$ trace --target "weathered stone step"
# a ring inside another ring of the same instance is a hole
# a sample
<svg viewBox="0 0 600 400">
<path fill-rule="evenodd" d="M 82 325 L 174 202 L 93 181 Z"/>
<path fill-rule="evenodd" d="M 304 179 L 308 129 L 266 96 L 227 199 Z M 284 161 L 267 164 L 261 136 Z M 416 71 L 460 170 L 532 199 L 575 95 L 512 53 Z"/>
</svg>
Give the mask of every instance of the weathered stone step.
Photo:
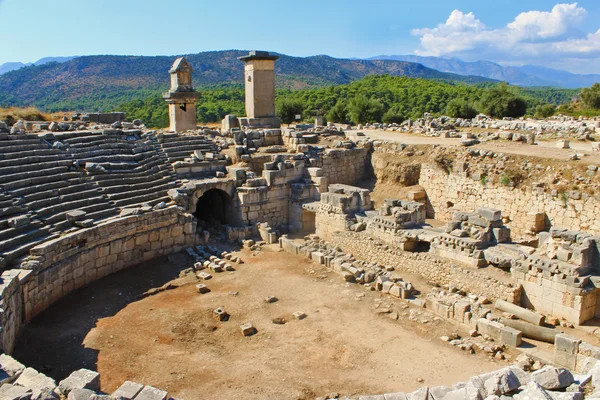
<svg viewBox="0 0 600 400">
<path fill-rule="evenodd" d="M 18 189 L 11 190 L 10 193 L 15 197 L 27 196 L 33 194 L 41 192 L 70 187 L 76 187 L 81 184 L 90 183 L 93 185 L 93 182 L 89 182 L 80 172 L 77 172 L 75 176 L 70 179 L 58 180 L 54 182 L 42 183 L 35 186 L 30 186 Z"/>
<path fill-rule="evenodd" d="M 67 172 L 59 173 L 53 172 L 46 175 L 17 180 L 9 182 L 4 184 L 0 184 L 0 187 L 2 187 L 6 190 L 13 191 L 13 190 L 32 186 L 36 186 L 59 181 L 63 181 L 75 178 L 78 178 L 82 176 L 82 172 Z"/>
<path fill-rule="evenodd" d="M 12 153 L 6 153 L 0 152 L 0 160 L 10 160 L 23 158 L 28 157 L 55 156 L 61 158 L 72 157 L 64 151 L 57 149 L 50 148 L 50 149 L 35 150 L 27 151 Z"/>
<path fill-rule="evenodd" d="M 12 262 L 25 255 L 27 255 L 30 249 L 45 241 L 53 239 L 59 236 L 58 234 L 47 233 L 42 236 L 35 237 L 26 242 L 23 242 L 18 245 L 19 246 L 5 251 L 2 255 L 7 261 Z"/>
<path fill-rule="evenodd" d="M 34 145 L 41 144 L 43 143 L 41 139 L 37 137 L 28 137 L 18 136 L 18 138 L 12 139 L 10 139 L 6 141 L 0 141 L 0 149 L 13 146 Z"/>
<path fill-rule="evenodd" d="M 18 214 L 23 214 L 28 212 L 27 208 L 21 205 L 17 205 L 9 207 L 0 209 L 0 218 L 8 219 L 9 218 Z"/>
<path fill-rule="evenodd" d="M 32 156 L 15 158 L 7 159 L 3 160 L 0 153 L 0 168 L 6 167 L 10 167 L 26 165 L 35 164 L 57 162 L 67 161 L 68 160 L 72 163 L 74 159 L 72 155 L 66 154 L 58 154 L 43 156 Z"/>
<path fill-rule="evenodd" d="M 134 204 L 139 204 L 152 201 L 158 198 L 165 197 L 166 191 L 160 191 L 144 195 L 137 196 L 114 201 L 115 206 L 120 207 L 128 206 Z"/>
<path fill-rule="evenodd" d="M 66 202 L 54 205 L 37 210 L 34 210 L 34 214 L 45 222 L 49 221 L 51 223 L 55 222 L 56 216 L 70 210 L 80 209 L 80 208 L 99 203 L 106 203 L 107 199 L 103 196 L 97 196 L 89 198 L 70 202 Z"/>
<path fill-rule="evenodd" d="M 140 207 L 144 204 L 149 204 L 150 206 L 154 206 L 159 203 L 161 202 L 165 202 L 167 204 L 171 203 L 172 199 L 168 196 L 161 196 L 150 200 L 146 200 L 135 203 L 128 204 L 127 206 L 128 208 L 135 207 Z"/>
<path fill-rule="evenodd" d="M 33 228 L 33 229 L 14 235 L 7 239 L 0 241 L 0 252 L 4 252 L 8 250 L 19 246 L 20 244 L 28 242 L 36 238 L 38 238 L 47 234 L 49 230 L 49 227 L 43 227 Z"/>
<path fill-rule="evenodd" d="M 128 191 L 132 191 L 151 188 L 166 184 L 174 185 L 170 176 L 166 176 L 155 179 L 150 181 L 149 179 L 153 179 L 155 177 L 153 176 L 142 182 L 135 184 L 128 184 L 112 186 L 104 187 L 103 193 L 109 195 L 118 193 L 122 193 Z"/>
<path fill-rule="evenodd" d="M 107 195 L 110 200 L 115 202 L 119 200 L 150 194 L 162 191 L 164 195 L 168 190 L 175 186 L 171 183 L 166 184 L 155 186 L 148 188 L 117 193 Z"/>
<path fill-rule="evenodd" d="M 119 179 L 139 177 L 147 177 L 164 170 L 168 170 L 169 166 L 162 164 L 147 170 L 132 170 L 126 171 L 112 172 L 90 176 L 93 180 L 98 181 L 102 181 L 108 179 Z"/>
<path fill-rule="evenodd" d="M 160 170 L 156 169 L 156 172 L 152 172 L 138 177 L 129 177 L 129 176 L 122 178 L 118 178 L 111 174 L 101 176 L 102 179 L 95 179 L 101 177 L 95 175 L 94 180 L 99 186 L 104 188 L 116 186 L 127 185 L 134 185 L 138 183 L 148 182 L 148 180 L 153 179 L 157 180 L 165 177 L 170 176 L 167 170 Z"/>
<path fill-rule="evenodd" d="M 0 175 L 0 184 L 21 180 L 30 179 L 38 177 L 49 176 L 68 172 L 68 167 L 64 166 L 60 166 L 51 168 L 41 169 L 34 171 L 18 173 L 7 175 Z"/>
<path fill-rule="evenodd" d="M 29 172 L 33 171 L 44 170 L 60 167 L 68 167 L 72 166 L 73 162 L 72 160 L 59 160 L 61 161 L 56 161 L 40 163 L 32 163 L 12 166 L 0 167 L 0 176 L 12 174 L 16 174 Z"/>
<path fill-rule="evenodd" d="M 14 145 L 5 145 L 7 142 L 0 141 L 0 151 L 5 154 L 12 153 L 18 153 L 26 151 L 39 150 L 46 150 L 52 147 L 47 144 L 43 144 L 39 141 L 38 144 Z"/>
<path fill-rule="evenodd" d="M 27 225 L 15 228 L 8 228 L 0 230 L 0 242 L 4 241 L 22 234 L 32 230 L 43 228 L 43 224 L 39 221 L 35 220 L 37 221 L 32 221 Z"/>
</svg>

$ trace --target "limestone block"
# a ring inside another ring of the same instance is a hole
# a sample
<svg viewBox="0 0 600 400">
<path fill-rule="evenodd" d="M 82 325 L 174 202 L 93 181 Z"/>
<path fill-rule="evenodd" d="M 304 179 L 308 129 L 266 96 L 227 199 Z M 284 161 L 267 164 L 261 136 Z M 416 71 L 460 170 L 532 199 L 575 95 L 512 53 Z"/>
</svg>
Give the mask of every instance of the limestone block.
<svg viewBox="0 0 600 400">
<path fill-rule="evenodd" d="M 582 340 L 565 334 L 557 334 L 555 338 L 555 350 L 565 352 L 569 354 L 577 354 Z"/>
<path fill-rule="evenodd" d="M 0 385 L 3 384 L 12 382 L 15 379 L 22 373 L 25 368 L 25 366 L 16 360 L 12 357 L 4 353 L 0 355 Z"/>
<path fill-rule="evenodd" d="M 35 396 L 45 390 L 53 390 L 56 388 L 56 384 L 54 380 L 39 372 L 32 368 L 26 368 L 15 382 L 15 384 L 19 385 L 32 390 L 34 396 Z"/>
<path fill-rule="evenodd" d="M 168 392 L 155 388 L 151 386 L 145 386 L 135 398 L 135 400 L 167 400 L 168 396 Z"/>
<path fill-rule="evenodd" d="M 477 208 L 477 213 L 483 218 L 484 218 L 489 221 L 498 221 L 502 219 L 502 214 L 501 210 L 489 208 L 479 208 L 478 210 Z"/>
<path fill-rule="evenodd" d="M 516 347 L 522 344 L 522 332 L 508 326 L 504 326 L 501 330 L 500 339 L 501 343 L 511 346 Z"/>
<path fill-rule="evenodd" d="M 100 374 L 96 372 L 85 369 L 80 369 L 72 373 L 65 379 L 60 382 L 58 387 L 59 391 L 65 395 L 69 395 L 70 391 L 76 388 L 83 389 L 89 389 L 97 392 L 100 388 Z"/>
<path fill-rule="evenodd" d="M 531 381 L 536 383 L 546 390 L 556 390 L 565 388 L 571 385 L 574 381 L 573 375 L 567 370 L 563 368 L 558 368 L 550 366 L 546 366 L 540 370 L 536 371 L 531 374 Z"/>
<path fill-rule="evenodd" d="M 140 393 L 144 387 L 144 385 L 129 381 L 125 381 L 111 396 L 116 399 L 122 398 L 129 399 L 134 399 L 136 395 Z"/>
<path fill-rule="evenodd" d="M 16 385 L 8 384 L 4 384 L 0 389 L 0 399 L 9 400 L 29 400 L 32 395 L 32 390 Z"/>
<path fill-rule="evenodd" d="M 501 331 L 504 325 L 493 321 L 488 320 L 484 318 L 479 318 L 477 321 L 477 329 L 479 333 L 484 334 L 496 339 L 500 339 L 501 335 Z"/>
</svg>

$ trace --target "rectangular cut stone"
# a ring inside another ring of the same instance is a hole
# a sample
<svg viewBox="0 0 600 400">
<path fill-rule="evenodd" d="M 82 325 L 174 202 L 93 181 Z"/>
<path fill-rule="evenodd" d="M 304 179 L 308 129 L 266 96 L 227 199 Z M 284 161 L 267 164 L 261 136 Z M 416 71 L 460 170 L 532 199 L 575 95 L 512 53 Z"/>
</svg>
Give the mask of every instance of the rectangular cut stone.
<svg viewBox="0 0 600 400">
<path fill-rule="evenodd" d="M 96 391 L 100 389 L 100 375 L 98 372 L 92 371 L 85 369 L 80 369 L 70 374 L 66 379 L 62 380 L 59 384 L 59 389 L 63 394 L 68 395 L 72 389 L 87 389 L 91 390 Z"/>
<path fill-rule="evenodd" d="M 485 334 L 495 339 L 500 339 L 501 335 L 501 331 L 504 326 L 502 324 L 482 318 L 477 319 L 477 329 L 480 334 Z"/>
<path fill-rule="evenodd" d="M 480 208 L 476 210 L 480 217 L 484 218 L 489 221 L 497 221 L 501 220 L 502 216 L 501 210 L 489 208 Z"/>
<path fill-rule="evenodd" d="M 129 381 L 125 381 L 111 396 L 116 399 L 120 398 L 133 399 L 141 392 L 144 387 L 144 385 L 137 383 Z"/>
<path fill-rule="evenodd" d="M 509 345 L 515 347 L 519 346 L 522 341 L 522 332 L 510 327 L 505 326 L 501 330 L 501 335 L 500 339 L 503 344 Z"/>
<path fill-rule="evenodd" d="M 565 334 L 558 334 L 555 338 L 555 349 L 559 351 L 565 352 L 569 354 L 577 354 L 578 352 L 579 346 L 582 340 Z"/>
<path fill-rule="evenodd" d="M 168 393 L 159 389 L 155 388 L 151 386 L 145 386 L 137 396 L 135 396 L 135 400 L 167 400 Z"/>
</svg>

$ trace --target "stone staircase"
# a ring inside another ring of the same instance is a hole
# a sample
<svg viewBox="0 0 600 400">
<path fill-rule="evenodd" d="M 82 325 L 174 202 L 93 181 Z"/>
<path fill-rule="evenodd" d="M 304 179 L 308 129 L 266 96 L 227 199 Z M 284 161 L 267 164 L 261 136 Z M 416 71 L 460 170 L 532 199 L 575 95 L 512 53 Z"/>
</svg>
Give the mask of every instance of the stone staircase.
<svg viewBox="0 0 600 400">
<path fill-rule="evenodd" d="M 192 153 L 197 150 L 201 151 L 203 154 L 208 153 L 219 153 L 219 148 L 214 143 L 206 139 L 204 135 L 186 135 L 176 134 L 162 134 L 157 140 L 169 163 L 173 163 L 177 161 L 182 161 L 186 158 L 189 158 Z"/>
</svg>

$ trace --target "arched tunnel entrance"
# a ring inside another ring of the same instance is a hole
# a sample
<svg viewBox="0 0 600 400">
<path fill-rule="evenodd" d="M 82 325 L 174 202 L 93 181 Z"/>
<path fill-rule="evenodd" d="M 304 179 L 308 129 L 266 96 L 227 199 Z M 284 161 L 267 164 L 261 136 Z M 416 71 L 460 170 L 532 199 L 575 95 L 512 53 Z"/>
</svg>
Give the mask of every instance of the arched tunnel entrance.
<svg viewBox="0 0 600 400">
<path fill-rule="evenodd" d="M 215 225 L 216 223 L 224 225 L 231 225 L 233 220 L 232 209 L 232 199 L 226 192 L 219 189 L 211 189 L 204 193 L 198 200 L 196 207 L 195 216 L 202 225 Z"/>
</svg>

